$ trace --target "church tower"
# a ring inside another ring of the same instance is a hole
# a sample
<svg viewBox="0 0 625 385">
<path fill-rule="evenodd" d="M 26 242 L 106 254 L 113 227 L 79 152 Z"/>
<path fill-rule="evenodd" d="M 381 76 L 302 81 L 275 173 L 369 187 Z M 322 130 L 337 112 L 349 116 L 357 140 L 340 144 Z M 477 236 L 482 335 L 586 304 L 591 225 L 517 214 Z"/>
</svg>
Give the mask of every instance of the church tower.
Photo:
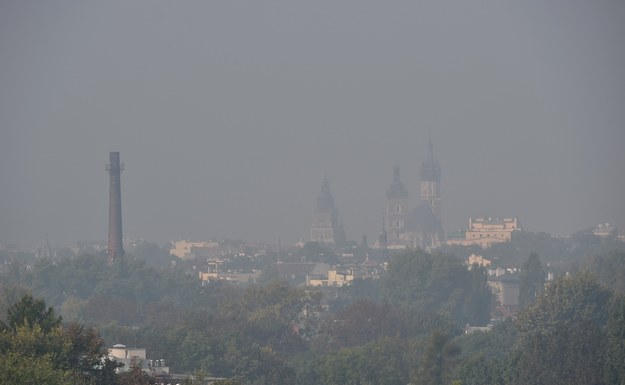
<svg viewBox="0 0 625 385">
<path fill-rule="evenodd" d="M 385 226 L 387 233 L 387 242 L 389 246 L 394 246 L 401 245 L 400 235 L 405 232 L 406 221 L 410 210 L 410 203 L 408 191 L 402 182 L 400 176 L 399 166 L 395 165 L 393 172 L 393 180 L 386 192 L 386 198 L 387 202 L 385 216 Z"/>
<path fill-rule="evenodd" d="M 310 238 L 311 242 L 318 242 L 321 244 L 336 244 L 338 235 L 339 239 L 344 234 L 340 234 L 342 231 L 342 227 L 338 230 L 338 213 L 334 206 L 334 199 L 330 191 L 328 180 L 326 176 L 321 187 L 321 191 L 317 200 L 317 204 L 313 214 L 313 221 L 310 232 Z"/>
<path fill-rule="evenodd" d="M 441 169 L 439 165 L 435 160 L 433 153 L 433 147 L 430 133 L 428 144 L 428 155 L 427 160 L 423 162 L 421 167 L 420 192 L 421 201 L 428 204 L 437 220 L 441 223 L 441 198 L 440 185 Z"/>
</svg>

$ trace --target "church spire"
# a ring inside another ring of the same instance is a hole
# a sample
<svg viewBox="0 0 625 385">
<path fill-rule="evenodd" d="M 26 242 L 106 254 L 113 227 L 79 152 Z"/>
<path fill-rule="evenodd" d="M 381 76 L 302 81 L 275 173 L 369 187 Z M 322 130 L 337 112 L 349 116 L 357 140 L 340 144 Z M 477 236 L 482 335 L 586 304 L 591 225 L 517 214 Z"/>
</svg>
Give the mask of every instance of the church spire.
<svg viewBox="0 0 625 385">
<path fill-rule="evenodd" d="M 338 213 L 334 205 L 334 199 L 330 191 L 329 183 L 327 175 L 324 175 L 324 179 L 321 188 L 320 194 L 317 199 L 316 207 L 313 213 L 313 222 L 311 228 L 311 241 L 315 242 L 319 242 L 327 244 L 334 244 L 338 241 L 341 242 L 344 235 L 343 229 L 339 226 Z"/>
<path fill-rule="evenodd" d="M 330 191 L 329 183 L 328 178 L 326 174 L 324 174 L 324 179 L 321 188 L 320 194 L 317 200 L 316 212 L 321 212 L 330 211 L 334 210 L 334 199 Z"/>
<path fill-rule="evenodd" d="M 428 132 L 428 159 L 431 165 L 435 164 L 434 163 L 433 147 L 432 140 L 431 129 L 429 129 Z"/>
<path fill-rule="evenodd" d="M 428 152 L 426 160 L 422 163 L 421 172 L 421 181 L 439 181 L 441 174 L 441 170 L 439 165 L 434 158 L 433 149 L 431 130 L 428 133 Z"/>
<path fill-rule="evenodd" d="M 422 163 L 421 170 L 421 180 L 420 184 L 421 190 L 421 200 L 428 205 L 439 222 L 441 222 L 441 200 L 440 185 L 441 169 L 434 157 L 431 130 L 428 131 L 428 152 L 426 160 Z"/>
</svg>

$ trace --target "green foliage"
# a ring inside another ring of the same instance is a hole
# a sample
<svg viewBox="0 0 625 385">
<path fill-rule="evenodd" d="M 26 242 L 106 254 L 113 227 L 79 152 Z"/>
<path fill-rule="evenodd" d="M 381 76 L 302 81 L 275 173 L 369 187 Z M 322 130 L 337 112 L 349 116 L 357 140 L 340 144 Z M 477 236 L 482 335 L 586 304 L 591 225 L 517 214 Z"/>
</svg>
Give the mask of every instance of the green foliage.
<svg viewBox="0 0 625 385">
<path fill-rule="evenodd" d="M 329 385 L 338 385 L 347 384 L 354 385 L 367 384 L 390 385 L 405 385 L 409 379 L 409 370 L 411 363 L 407 352 L 411 351 L 411 345 L 407 340 L 396 337 L 384 337 L 376 341 L 363 346 L 335 351 L 323 356 L 319 361 L 314 378 L 321 378 L 323 383 Z"/>
<path fill-rule="evenodd" d="M 604 379 L 607 384 L 614 384 L 625 385 L 625 298 L 621 296 L 614 299 L 611 307 L 610 316 L 608 320 L 606 331 L 605 346 L 606 351 L 605 358 L 605 366 Z"/>
<path fill-rule="evenodd" d="M 613 251 L 606 255 L 595 255 L 588 258 L 585 264 L 585 269 L 597 275 L 599 282 L 619 293 L 625 295 L 625 251 Z"/>
<path fill-rule="evenodd" d="M 325 321 L 320 334 L 316 339 L 316 347 L 323 349 L 337 349 L 361 345 L 374 341 L 383 336 L 408 336 L 415 335 L 416 331 L 411 326 L 407 315 L 398 307 L 388 304 L 381 304 L 371 301 L 361 300 L 353 303 L 346 308 L 340 311 Z"/>
<path fill-rule="evenodd" d="M 128 254 L 134 255 L 139 260 L 146 263 L 146 265 L 157 269 L 165 269 L 170 267 L 172 261 L 175 261 L 176 257 L 170 255 L 168 247 L 160 247 L 152 243 L 147 242 L 143 242 L 130 250 Z"/>
<path fill-rule="evenodd" d="M 0 379 L 16 377 L 16 382 L 0 382 L 1 383 L 19 383 L 86 384 L 95 385 L 114 384 L 114 371 L 116 366 L 111 362 L 104 359 L 106 353 L 102 342 L 93 329 L 85 329 L 82 325 L 70 324 L 66 329 L 60 325 L 60 319 L 54 315 L 54 310 L 49 307 L 46 311 L 45 303 L 28 295 L 9 309 L 9 327 L 0 332 Z M 36 370 L 37 374 L 33 375 L 30 370 Z"/>
<path fill-rule="evenodd" d="M 6 316 L 8 309 L 15 305 L 22 298 L 31 292 L 27 288 L 17 285 L 4 285 L 0 282 L 0 329 L 4 324 L 4 327 L 9 327 L 2 320 L 6 321 Z"/>
<path fill-rule="evenodd" d="M 487 359 L 481 352 L 477 352 L 470 355 L 461 361 L 455 371 L 453 377 L 457 379 L 460 378 L 463 380 L 455 380 L 458 384 L 465 385 L 499 384 L 496 371 L 497 363 L 496 361 Z"/>
<path fill-rule="evenodd" d="M 520 281 L 519 302 L 519 306 L 523 307 L 534 302 L 538 295 L 543 292 L 545 281 L 545 273 L 539 257 L 536 253 L 532 253 L 523 265 L 521 270 Z"/>
<path fill-rule="evenodd" d="M 225 310 L 226 317 L 232 324 L 237 325 L 237 333 L 244 331 L 246 335 L 253 336 L 253 341 L 262 346 L 266 345 L 278 351 L 297 351 L 303 348 L 302 341 L 294 330 L 294 326 L 298 323 L 298 317 L 306 305 L 316 306 L 319 298 L 311 297 L 301 290 L 291 288 L 286 282 L 275 281 L 265 286 L 254 285 L 249 287 L 239 302 L 229 305 Z M 305 332 L 300 328 L 299 333 Z"/>
<path fill-rule="evenodd" d="M 243 344 L 239 341 L 232 340 L 227 343 L 222 358 L 230 372 L 230 376 L 235 375 L 244 378 L 246 383 L 255 385 L 286 384 L 294 383 L 295 378 L 295 372 L 287 363 L 287 362 L 269 347 L 262 347 L 256 344 L 249 345 Z"/>
<path fill-rule="evenodd" d="M 508 320 L 495 324 L 491 330 L 487 332 L 478 331 L 467 334 L 462 334 L 455 339 L 455 343 L 460 347 L 462 354 L 461 359 L 465 359 L 478 351 L 484 360 L 488 361 L 503 357 L 507 355 L 515 344 L 517 337 L 517 332 L 515 326 L 512 321 Z"/>
<path fill-rule="evenodd" d="M 150 357 L 164 358 L 176 373 L 207 373 L 240 384 L 361 384 L 452 383 L 459 384 L 606 383 L 625 384 L 625 305 L 603 283 L 618 291 L 623 253 L 591 258 L 585 268 L 596 273 L 600 281 L 588 273 L 552 283 L 543 293 L 536 289 L 536 301 L 519 313 L 516 321 L 495 325 L 492 331 L 456 336 L 467 322 L 474 325 L 488 322 L 490 298 L 484 268 L 469 269 L 455 256 L 414 251 L 395 257 L 380 280 L 362 280 L 344 288 L 321 291 L 297 289 L 266 275 L 268 283 L 241 288 L 222 281 L 201 285 L 196 277 L 179 268 L 157 270 L 127 257 L 108 267 L 103 256 L 86 256 L 54 262 L 39 260 L 34 268 L 4 281 L 22 285 L 2 287 L 0 309 L 14 308 L 22 322 L 12 330 L 8 317 L 5 331 L 0 336 L 0 379 L 13 374 L 8 363 L 26 373 L 30 367 L 39 369 L 41 383 L 93 385 L 116 384 L 120 378 L 114 374 L 114 363 L 102 360 L 105 344 L 123 343 L 146 347 Z M 51 300 L 64 318 L 95 324 L 101 334 L 76 322 L 61 326 L 59 317 L 39 299 L 16 307 L 24 292 L 16 287 L 27 287 Z M 544 237 L 530 237 L 522 242 L 541 239 L 540 251 L 560 241 Z M 136 378 L 126 374 L 121 381 L 152 381 L 135 371 Z M 546 260 L 553 261 L 553 253 Z"/>
<path fill-rule="evenodd" d="M 18 327 L 23 325 L 32 326 L 38 325 L 44 332 L 48 332 L 53 328 L 59 326 L 61 323 L 61 317 L 57 317 L 52 306 L 46 309 L 44 300 L 35 299 L 29 293 L 20 298 L 22 299 L 7 310 L 7 319 L 8 327 L 15 331 Z"/>
<path fill-rule="evenodd" d="M 157 382 L 150 376 L 142 371 L 141 367 L 135 363 L 133 363 L 128 371 L 118 375 L 117 379 L 118 385 L 153 385 Z"/>
<path fill-rule="evenodd" d="M 588 273 L 581 273 L 571 277 L 563 277 L 549 284 L 544 293 L 538 296 L 535 303 L 523 309 L 514 322 L 514 331 L 508 322 L 497 326 L 489 333 L 478 333 L 461 337 L 456 340 L 467 352 L 460 360 L 453 377 L 465 385 L 482 384 L 534 385 L 543 384 L 625 384 L 625 313 L 625 300 L 597 282 L 596 277 Z"/>
<path fill-rule="evenodd" d="M 517 371 L 513 384 L 594 384 L 602 382 L 604 363 L 603 328 L 607 322 L 611 292 L 598 284 L 593 276 L 586 274 L 579 274 L 575 277 L 558 279 L 547 288 L 543 296 L 539 297 L 535 305 L 531 305 L 518 314 L 517 327 L 519 334 L 516 349 L 518 353 Z"/>
<path fill-rule="evenodd" d="M 488 321 L 490 312 L 491 293 L 486 284 L 486 275 L 484 270 L 480 269 L 469 271 L 459 258 L 454 256 L 442 254 L 432 255 L 420 250 L 395 257 L 391 262 L 388 273 L 383 282 L 384 291 L 389 301 L 401 306 L 414 316 L 424 318 L 433 315 L 451 320 L 459 327 L 467 323 L 476 324 L 484 324 Z"/>
<path fill-rule="evenodd" d="M 522 230 L 513 232 L 510 241 L 495 244 L 485 250 L 473 247 L 451 247 L 446 250 L 464 258 L 472 253 L 479 254 L 489 259 L 496 258 L 500 266 L 519 266 L 526 260 L 528 255 L 535 253 L 541 256 L 544 262 L 548 262 L 553 266 L 558 266 L 561 272 L 570 271 L 573 263 L 582 263 L 588 255 L 606 255 L 614 250 L 625 251 L 625 243 L 615 237 L 601 238 L 593 234 L 591 230 L 581 231 L 568 238 L 558 237 L 542 232 L 536 233 Z"/>
<path fill-rule="evenodd" d="M 52 385 L 68 385 L 72 384 L 67 374 L 63 371 L 55 368 L 50 355 L 38 356 L 24 355 L 12 352 L 7 353 L 0 355 L 0 384 L 25 385 L 37 385 L 41 384 Z"/>
<path fill-rule="evenodd" d="M 441 385 L 450 383 L 454 367 L 457 363 L 457 359 L 460 353 L 458 345 L 452 340 L 451 336 L 436 330 L 435 330 L 428 339 L 425 351 L 421 358 L 418 371 L 412 382 L 417 385 Z"/>
<path fill-rule="evenodd" d="M 522 338 L 535 332 L 559 326 L 563 323 L 568 323 L 589 320 L 598 325 L 605 325 L 609 312 L 608 306 L 612 293 L 597 282 L 594 276 L 588 273 L 580 273 L 574 276 L 559 278 L 548 286 L 543 295 L 539 297 L 535 304 L 526 308 L 517 315 L 517 326 Z"/>
</svg>

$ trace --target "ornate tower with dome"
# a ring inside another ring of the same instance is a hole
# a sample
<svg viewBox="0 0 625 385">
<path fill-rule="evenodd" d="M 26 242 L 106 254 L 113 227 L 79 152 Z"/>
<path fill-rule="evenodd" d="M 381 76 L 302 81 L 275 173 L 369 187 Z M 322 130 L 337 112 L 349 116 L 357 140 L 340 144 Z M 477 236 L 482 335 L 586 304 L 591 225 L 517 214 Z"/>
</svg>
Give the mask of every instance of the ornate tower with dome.
<svg viewBox="0 0 625 385">
<path fill-rule="evenodd" d="M 404 244 L 400 239 L 400 235 L 405 232 L 405 228 L 410 208 L 410 201 L 408 191 L 401 180 L 399 166 L 395 164 L 393 171 L 393 179 L 386 192 L 385 226 L 387 233 L 387 244 L 392 247 L 400 246 Z"/>
<path fill-rule="evenodd" d="M 393 180 L 386 193 L 385 225 L 388 232 L 387 244 L 389 249 L 420 248 L 426 250 L 430 250 L 439 246 L 444 239 L 444 233 L 441 223 L 441 205 L 440 182 L 441 170 L 434 158 L 431 136 L 428 142 L 428 157 L 421 165 L 420 192 L 420 199 L 416 207 L 412 206 L 408 192 L 401 181 L 398 166 L 394 166 Z"/>
</svg>

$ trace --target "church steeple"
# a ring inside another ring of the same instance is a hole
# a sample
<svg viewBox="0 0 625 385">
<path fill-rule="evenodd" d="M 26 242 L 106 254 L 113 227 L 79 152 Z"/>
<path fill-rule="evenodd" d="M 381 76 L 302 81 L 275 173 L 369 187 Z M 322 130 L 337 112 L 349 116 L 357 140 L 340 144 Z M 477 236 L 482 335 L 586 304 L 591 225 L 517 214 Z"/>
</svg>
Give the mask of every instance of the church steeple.
<svg viewBox="0 0 625 385">
<path fill-rule="evenodd" d="M 422 163 L 421 172 L 421 181 L 427 180 L 428 181 L 435 181 L 440 183 L 441 169 L 438 163 L 435 159 L 434 156 L 431 131 L 428 136 L 428 152 L 426 160 Z"/>
<path fill-rule="evenodd" d="M 313 221 L 310 232 L 310 241 L 329 244 L 341 243 L 344 239 L 344 231 L 341 224 L 339 224 L 338 212 L 335 208 L 334 203 L 334 199 L 330 191 L 327 175 L 324 175 L 324 179 L 321 188 L 320 195 L 318 196 L 315 209 L 313 213 Z"/>
<path fill-rule="evenodd" d="M 406 221 L 410 206 L 409 193 L 402 182 L 400 177 L 399 166 L 395 165 L 393 169 L 393 179 L 387 190 L 386 195 L 387 200 L 385 216 L 385 226 L 388 231 L 388 245 L 399 245 L 403 243 L 400 239 L 400 235 L 404 232 Z"/>
<path fill-rule="evenodd" d="M 422 201 L 426 202 L 439 222 L 441 222 L 441 204 L 440 185 L 441 169 L 434 156 L 431 131 L 428 136 L 428 147 L 426 160 L 422 163 L 421 170 L 421 192 L 420 196 Z"/>
<path fill-rule="evenodd" d="M 334 200 L 332 194 L 330 193 L 330 189 L 328 180 L 327 175 L 324 175 L 324 179 L 321 188 L 320 194 L 317 200 L 317 204 L 315 212 L 321 212 L 330 211 L 334 210 Z"/>
</svg>

